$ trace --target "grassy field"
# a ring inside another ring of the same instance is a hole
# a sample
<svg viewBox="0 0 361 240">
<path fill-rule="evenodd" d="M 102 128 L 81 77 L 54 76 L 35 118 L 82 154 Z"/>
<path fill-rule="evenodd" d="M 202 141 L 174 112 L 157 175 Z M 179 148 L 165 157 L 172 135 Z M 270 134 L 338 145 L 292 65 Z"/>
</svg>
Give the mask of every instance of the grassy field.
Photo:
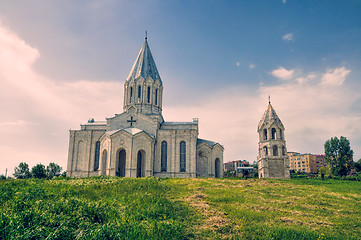
<svg viewBox="0 0 361 240">
<path fill-rule="evenodd" d="M 39 180 L 33 179 L 0 181 L 0 239 L 361 239 L 361 182 L 311 179 L 267 180 L 251 179 L 247 180 L 227 179 L 169 179 L 147 178 L 136 179 L 105 177 L 96 178 Z"/>
</svg>

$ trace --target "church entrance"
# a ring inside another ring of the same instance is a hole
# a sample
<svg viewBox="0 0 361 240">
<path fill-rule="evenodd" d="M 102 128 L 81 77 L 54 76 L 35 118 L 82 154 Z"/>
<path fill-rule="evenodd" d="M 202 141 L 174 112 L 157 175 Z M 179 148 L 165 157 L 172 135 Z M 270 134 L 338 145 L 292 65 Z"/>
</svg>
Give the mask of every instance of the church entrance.
<svg viewBox="0 0 361 240">
<path fill-rule="evenodd" d="M 120 152 L 119 150 L 118 157 L 118 168 L 117 166 L 116 176 L 125 177 L 125 168 L 126 158 L 126 154 L 125 150 L 121 150 Z"/>
<path fill-rule="evenodd" d="M 145 175 L 145 152 L 143 151 L 138 151 L 137 160 L 137 178 L 140 177 L 144 177 Z"/>
<path fill-rule="evenodd" d="M 219 178 L 221 174 L 220 173 L 220 162 L 219 158 L 216 158 L 215 163 L 215 177 L 218 178 Z"/>
</svg>

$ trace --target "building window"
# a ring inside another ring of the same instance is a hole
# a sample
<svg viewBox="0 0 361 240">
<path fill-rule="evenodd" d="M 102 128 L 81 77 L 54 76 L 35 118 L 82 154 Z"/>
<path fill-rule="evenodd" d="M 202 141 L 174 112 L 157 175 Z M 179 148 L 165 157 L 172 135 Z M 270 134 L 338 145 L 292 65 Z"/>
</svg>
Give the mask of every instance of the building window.
<svg viewBox="0 0 361 240">
<path fill-rule="evenodd" d="M 149 86 L 147 89 L 147 102 L 150 103 L 150 90 L 151 90 Z"/>
<path fill-rule="evenodd" d="M 133 87 L 130 87 L 130 97 L 129 102 L 131 103 L 132 102 L 133 92 Z"/>
<path fill-rule="evenodd" d="M 273 156 L 278 156 L 278 148 L 275 144 L 273 147 Z"/>
<path fill-rule="evenodd" d="M 278 130 L 280 131 L 280 139 L 283 139 L 283 136 L 282 129 Z"/>
<path fill-rule="evenodd" d="M 181 141 L 180 144 L 180 172 L 185 172 L 186 170 L 186 145 L 185 141 Z"/>
<path fill-rule="evenodd" d="M 155 92 L 155 105 L 157 105 L 158 101 L 158 89 L 156 89 Z"/>
<path fill-rule="evenodd" d="M 141 86 L 138 86 L 138 99 L 141 99 Z"/>
<path fill-rule="evenodd" d="M 166 172 L 167 170 L 167 142 L 165 141 L 164 140 L 161 144 L 161 170 L 162 172 Z"/>
<path fill-rule="evenodd" d="M 267 140 L 267 129 L 265 129 L 263 130 L 264 136 L 264 140 Z"/>
<path fill-rule="evenodd" d="M 268 154 L 268 149 L 265 145 L 263 148 L 264 150 L 265 156 L 269 155 Z"/>
<path fill-rule="evenodd" d="M 99 165 L 100 149 L 100 142 L 98 141 L 96 142 L 95 153 L 94 167 L 94 171 L 97 171 L 99 169 Z"/>
<path fill-rule="evenodd" d="M 285 147 L 283 145 L 282 150 L 282 155 L 285 155 Z"/>
<path fill-rule="evenodd" d="M 274 128 L 273 127 L 271 131 L 272 135 L 272 139 L 276 139 L 276 129 Z"/>
</svg>

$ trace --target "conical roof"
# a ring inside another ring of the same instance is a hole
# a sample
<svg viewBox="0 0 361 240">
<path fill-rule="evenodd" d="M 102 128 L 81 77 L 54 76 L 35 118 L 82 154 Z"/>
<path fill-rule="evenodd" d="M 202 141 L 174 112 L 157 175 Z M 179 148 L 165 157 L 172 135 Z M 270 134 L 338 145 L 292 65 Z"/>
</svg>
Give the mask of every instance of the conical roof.
<svg viewBox="0 0 361 240">
<path fill-rule="evenodd" d="M 264 125 L 269 126 L 273 124 L 274 123 L 278 126 L 282 128 L 284 128 L 282 123 L 276 112 L 272 106 L 270 102 L 263 116 L 258 125 L 258 131 Z"/>
<path fill-rule="evenodd" d="M 127 80 L 128 80 L 132 77 L 135 79 L 141 76 L 145 79 L 149 77 L 151 77 L 155 82 L 157 79 L 161 82 L 162 82 L 160 77 L 155 63 L 150 50 L 147 40 L 147 38 L 145 38 L 145 40 L 134 63 L 132 68 L 128 76 Z"/>
</svg>

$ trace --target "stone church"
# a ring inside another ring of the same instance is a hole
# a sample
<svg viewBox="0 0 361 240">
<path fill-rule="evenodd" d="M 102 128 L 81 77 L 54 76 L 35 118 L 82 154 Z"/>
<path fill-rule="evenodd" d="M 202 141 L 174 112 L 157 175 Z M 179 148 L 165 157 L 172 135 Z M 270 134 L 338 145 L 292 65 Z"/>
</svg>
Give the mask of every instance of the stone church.
<svg viewBox="0 0 361 240">
<path fill-rule="evenodd" d="M 67 176 L 74 177 L 83 177 L 103 175 L 126 177 L 143 177 L 147 176 L 166 177 L 223 177 L 223 154 L 224 148 L 218 143 L 198 138 L 198 119 L 194 118 L 192 122 L 166 122 L 162 117 L 163 84 L 150 50 L 146 37 L 144 42 L 124 85 L 124 102 L 123 113 L 118 114 L 103 121 L 96 121 L 89 119 L 87 123 L 81 125 L 81 130 L 70 130 L 70 134 L 67 167 Z"/>
<path fill-rule="evenodd" d="M 269 101 L 269 104 L 263 116 L 258 125 L 259 143 L 259 154 L 257 160 L 259 172 L 259 178 L 290 178 L 289 163 L 286 147 L 286 143 L 284 133 L 285 129 L 280 119 Z"/>
</svg>

